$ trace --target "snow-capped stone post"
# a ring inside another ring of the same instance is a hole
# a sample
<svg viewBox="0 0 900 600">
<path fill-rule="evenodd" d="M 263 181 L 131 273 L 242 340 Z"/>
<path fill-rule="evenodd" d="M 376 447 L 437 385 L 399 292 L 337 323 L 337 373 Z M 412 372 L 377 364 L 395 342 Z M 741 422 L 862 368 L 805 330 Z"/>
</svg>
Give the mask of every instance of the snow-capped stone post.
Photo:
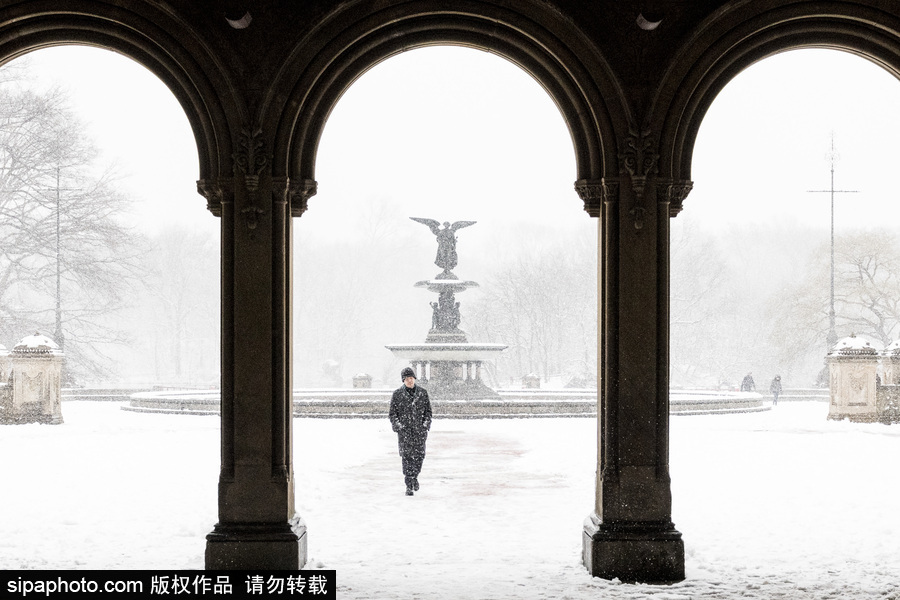
<svg viewBox="0 0 900 600">
<path fill-rule="evenodd" d="M 877 420 L 877 386 L 878 352 L 868 341 L 863 338 L 853 335 L 838 341 L 826 359 L 829 369 L 830 402 L 828 420 L 841 420 L 845 418 L 858 422 L 872 422 Z"/>
<path fill-rule="evenodd" d="M 359 373 L 353 377 L 353 388 L 372 388 L 372 376 L 366 373 Z"/>
<path fill-rule="evenodd" d="M 10 371 L 11 401 L 5 412 L 4 421 L 8 423 L 34 423 L 57 424 L 63 423 L 61 407 L 61 379 L 64 356 L 55 342 L 47 336 L 36 333 L 22 339 L 11 351 Z"/>
</svg>

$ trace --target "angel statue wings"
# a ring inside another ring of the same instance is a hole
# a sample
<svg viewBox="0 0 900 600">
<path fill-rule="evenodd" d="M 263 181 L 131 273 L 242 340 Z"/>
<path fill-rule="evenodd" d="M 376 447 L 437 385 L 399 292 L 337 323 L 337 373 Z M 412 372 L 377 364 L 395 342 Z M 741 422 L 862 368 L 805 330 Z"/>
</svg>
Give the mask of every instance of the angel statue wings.
<svg viewBox="0 0 900 600">
<path fill-rule="evenodd" d="M 424 218 L 410 217 L 411 220 L 421 223 L 429 227 L 436 237 L 438 246 L 435 262 L 436 265 L 443 269 L 445 273 L 450 272 L 457 264 L 456 239 L 455 232 L 459 229 L 473 225 L 477 222 L 475 221 L 456 221 L 452 225 L 448 222 L 444 222 L 442 229 L 440 223 L 436 220 Z"/>
</svg>

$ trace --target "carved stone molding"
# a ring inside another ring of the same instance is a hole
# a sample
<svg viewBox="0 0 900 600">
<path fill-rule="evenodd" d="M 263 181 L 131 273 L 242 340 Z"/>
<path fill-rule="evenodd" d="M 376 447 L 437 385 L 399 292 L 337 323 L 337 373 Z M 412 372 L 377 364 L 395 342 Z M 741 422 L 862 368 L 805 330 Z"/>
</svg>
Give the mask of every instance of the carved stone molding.
<svg viewBox="0 0 900 600">
<path fill-rule="evenodd" d="M 260 174 L 270 162 L 264 150 L 265 143 L 261 128 L 255 127 L 251 129 L 244 127 L 238 139 L 237 151 L 233 154 L 235 173 L 244 177 L 244 181 L 248 194 L 248 205 L 240 211 L 246 217 L 248 229 L 253 230 L 258 226 L 259 217 L 267 211 L 256 204 L 256 193 L 259 188 L 259 178 Z"/>
<path fill-rule="evenodd" d="M 232 200 L 233 186 L 231 180 L 197 180 L 197 192 L 207 200 L 207 208 L 215 217 L 221 217 L 223 204 Z"/>
<path fill-rule="evenodd" d="M 683 202 L 693 188 L 693 182 L 688 180 L 674 181 L 657 182 L 657 199 L 659 203 L 668 203 L 668 211 L 669 217 L 675 217 L 680 213 L 683 207 Z"/>
<path fill-rule="evenodd" d="M 657 173 L 659 154 L 655 152 L 656 142 L 647 130 L 638 134 L 633 129 L 625 139 L 625 149 L 619 156 L 622 173 L 627 173 L 633 177 L 646 177 Z"/>
<path fill-rule="evenodd" d="M 631 178 L 632 187 L 634 191 L 634 203 L 629 213 L 632 217 L 635 230 L 639 230 L 643 228 L 645 216 L 647 210 L 644 203 L 644 199 L 647 177 L 633 175 Z"/>
<path fill-rule="evenodd" d="M 244 127 L 241 132 L 238 141 L 237 151 L 233 154 L 235 173 L 244 176 L 248 192 L 255 192 L 258 188 L 259 175 L 270 161 L 264 151 L 264 142 L 262 129 L 258 127 L 251 129 Z"/>
<path fill-rule="evenodd" d="M 656 151 L 656 142 L 649 131 L 638 132 L 631 130 L 625 141 L 625 150 L 619 155 L 621 173 L 630 175 L 634 194 L 634 204 L 629 210 L 636 230 L 642 230 L 647 209 L 644 196 L 648 176 L 654 176 L 658 171 L 658 164 L 659 155 Z"/>
</svg>

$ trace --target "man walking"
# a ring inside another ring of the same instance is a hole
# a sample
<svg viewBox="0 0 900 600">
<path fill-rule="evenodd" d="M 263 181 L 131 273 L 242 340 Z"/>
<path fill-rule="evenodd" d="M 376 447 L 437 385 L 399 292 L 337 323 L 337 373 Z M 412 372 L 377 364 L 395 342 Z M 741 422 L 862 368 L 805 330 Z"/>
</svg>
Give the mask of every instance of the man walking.
<svg viewBox="0 0 900 600">
<path fill-rule="evenodd" d="M 743 379 L 740 387 L 740 391 L 745 392 L 755 391 L 755 383 L 752 376 L 752 372 L 746 375 Z"/>
<path fill-rule="evenodd" d="M 776 375 L 772 381 L 770 387 L 770 391 L 773 395 L 773 405 L 777 405 L 778 398 L 782 391 L 782 387 L 780 375 Z"/>
<path fill-rule="evenodd" d="M 417 477 L 420 472 L 425 455 L 426 441 L 432 418 L 432 410 L 427 390 L 416 385 L 415 373 L 412 368 L 406 367 L 401 371 L 402 386 L 393 392 L 389 412 L 389 417 L 393 431 L 398 434 L 399 453 L 402 460 L 402 468 L 406 484 L 406 496 L 412 496 L 419 488 Z"/>
</svg>

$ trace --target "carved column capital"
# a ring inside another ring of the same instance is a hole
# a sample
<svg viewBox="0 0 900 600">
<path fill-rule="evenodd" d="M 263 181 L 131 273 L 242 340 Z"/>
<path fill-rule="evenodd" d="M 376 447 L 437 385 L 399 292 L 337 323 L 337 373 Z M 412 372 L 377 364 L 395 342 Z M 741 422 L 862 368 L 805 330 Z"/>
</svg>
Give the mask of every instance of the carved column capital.
<svg viewBox="0 0 900 600">
<path fill-rule="evenodd" d="M 603 198 L 603 187 L 602 180 L 582 180 L 575 181 L 574 188 L 584 203 L 584 210 L 592 217 L 599 217 L 601 213 L 601 209 Z"/>
<path fill-rule="evenodd" d="M 584 210 L 592 217 L 601 217 L 602 205 L 607 202 L 614 202 L 618 200 L 619 186 L 618 180 L 605 178 L 598 180 L 580 180 L 576 181 L 574 186 L 577 193 L 584 203 Z"/>
<path fill-rule="evenodd" d="M 684 199 L 686 198 L 692 189 L 693 181 L 685 180 L 676 181 L 668 180 L 658 182 L 657 187 L 657 199 L 659 203 L 668 203 L 668 215 L 673 218 L 681 212 Z"/>
<path fill-rule="evenodd" d="M 308 204 L 308 199 L 317 194 L 317 181 L 310 179 L 299 179 L 301 180 L 290 181 L 286 193 L 290 203 L 291 213 L 291 217 L 300 217 L 307 210 Z"/>
<path fill-rule="evenodd" d="M 287 177 L 273 177 L 273 195 L 276 202 L 280 202 L 289 203 L 292 217 L 300 217 L 307 209 L 307 200 L 317 193 L 317 181 L 310 179 L 306 179 L 292 180 Z"/>
<path fill-rule="evenodd" d="M 218 180 L 197 180 L 197 192 L 207 200 L 207 208 L 215 217 L 222 217 L 222 207 L 224 203 L 232 201 L 233 187 L 233 182 L 229 179 L 222 179 Z"/>
</svg>

